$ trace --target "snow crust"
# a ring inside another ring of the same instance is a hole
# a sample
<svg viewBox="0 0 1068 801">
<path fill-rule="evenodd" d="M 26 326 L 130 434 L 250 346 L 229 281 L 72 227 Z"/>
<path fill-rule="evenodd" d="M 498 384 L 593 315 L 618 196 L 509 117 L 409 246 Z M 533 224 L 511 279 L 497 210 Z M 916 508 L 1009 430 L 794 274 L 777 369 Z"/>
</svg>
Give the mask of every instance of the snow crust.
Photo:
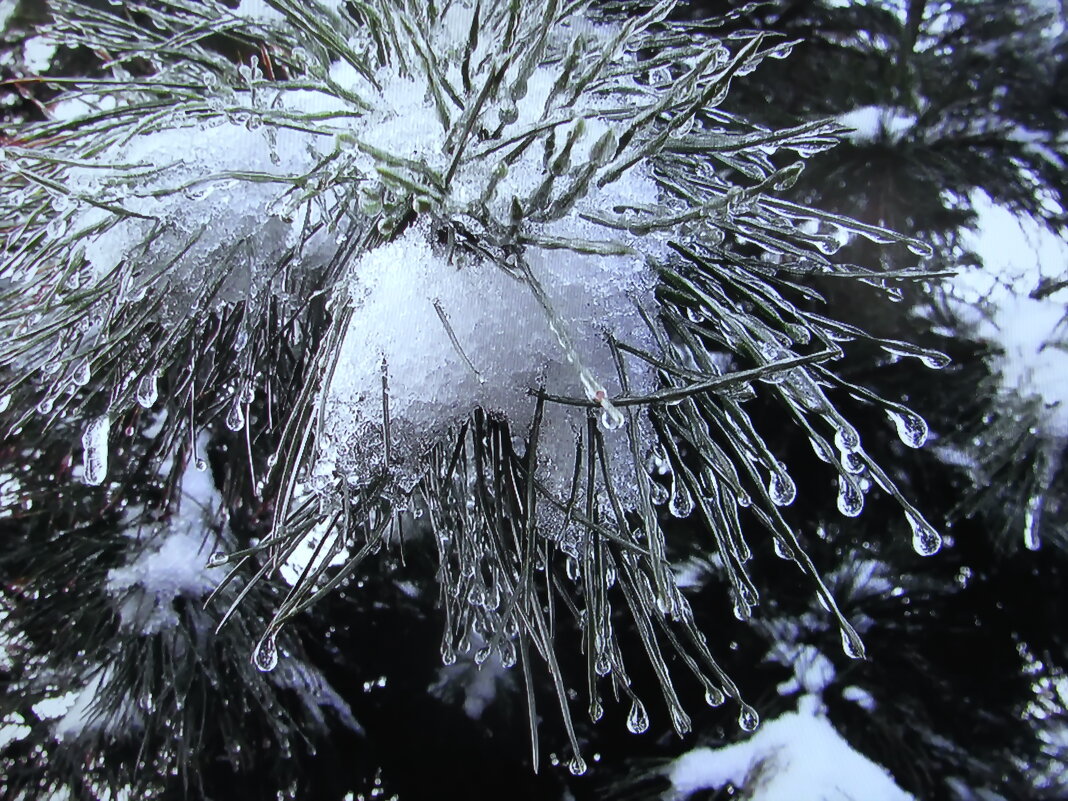
<svg viewBox="0 0 1068 801">
<path fill-rule="evenodd" d="M 852 748 L 835 729 L 827 718 L 818 713 L 815 698 L 803 697 L 798 710 L 765 723 L 749 740 L 717 749 L 701 748 L 690 751 L 673 762 L 669 774 L 676 798 L 685 798 L 702 789 L 720 789 L 729 784 L 744 789 L 746 798 L 756 801 L 892 801 L 915 801 L 914 797 L 899 788 L 887 771 Z"/>
</svg>

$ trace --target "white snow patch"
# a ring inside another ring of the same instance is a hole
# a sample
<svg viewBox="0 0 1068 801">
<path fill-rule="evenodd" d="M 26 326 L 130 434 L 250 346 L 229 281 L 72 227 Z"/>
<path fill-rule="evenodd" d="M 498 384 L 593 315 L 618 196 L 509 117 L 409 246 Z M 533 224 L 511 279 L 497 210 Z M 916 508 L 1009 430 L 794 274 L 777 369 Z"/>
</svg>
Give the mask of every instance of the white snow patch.
<svg viewBox="0 0 1068 801">
<path fill-rule="evenodd" d="M 0 32 L 4 31 L 9 21 L 14 14 L 17 6 L 18 0 L 0 0 Z"/>
<path fill-rule="evenodd" d="M 701 748 L 689 752 L 673 762 L 669 774 L 676 798 L 684 798 L 702 789 L 720 789 L 729 784 L 745 791 L 745 797 L 754 801 L 815 801 L 825 799 L 840 801 L 915 801 L 913 797 L 899 788 L 886 770 L 853 749 L 837 732 L 827 718 L 815 713 L 812 698 L 803 698 L 800 711 L 786 714 L 765 724 L 749 740 L 717 749 Z"/>
<path fill-rule="evenodd" d="M 112 678 L 112 669 L 108 667 L 98 667 L 82 688 L 57 700 L 70 704 L 64 715 L 55 722 L 53 731 L 58 740 L 73 740 L 92 734 L 124 730 L 140 722 L 140 716 L 129 699 L 115 711 L 106 711 L 97 704 L 103 688 L 109 684 Z"/>
<path fill-rule="evenodd" d="M 40 73 L 46 71 L 49 67 L 57 49 L 57 42 L 43 36 L 35 36 L 26 40 L 23 45 L 24 60 L 27 67 L 32 73 Z"/>
<path fill-rule="evenodd" d="M 1030 297 L 1041 281 L 1060 281 L 1068 278 L 1068 244 L 1033 220 L 1019 217 L 993 203 L 985 193 L 975 192 L 971 200 L 979 216 L 975 233 L 965 237 L 965 245 L 980 256 L 984 269 L 964 272 L 949 282 L 960 316 L 974 327 L 974 336 L 995 346 L 998 352 L 992 359 L 992 366 L 999 375 L 1002 390 L 1021 399 L 1039 398 L 1043 402 L 1042 433 L 1052 439 L 1068 439 L 1068 321 L 1064 318 L 1068 309 L 1068 287 L 1041 298 Z M 975 313 L 977 308 L 984 308 L 984 314 Z"/>
<path fill-rule="evenodd" d="M 845 136 L 855 144 L 869 144 L 876 141 L 885 140 L 893 143 L 901 140 L 916 124 L 916 115 L 901 108 L 871 105 L 857 108 L 849 112 L 840 115 L 835 119 L 843 126 L 853 130 Z"/>
<path fill-rule="evenodd" d="M 220 500 L 209 472 L 198 470 L 192 460 L 184 472 L 181 485 L 183 498 L 181 511 L 167 521 L 161 531 L 149 541 L 131 543 L 131 548 L 137 550 L 135 557 L 126 565 L 109 571 L 106 587 L 116 600 L 123 627 L 153 635 L 180 622 L 173 602 L 180 597 L 198 599 L 209 593 L 224 574 L 223 568 L 207 568 L 217 536 L 205 527 L 205 521 L 219 509 Z"/>
</svg>

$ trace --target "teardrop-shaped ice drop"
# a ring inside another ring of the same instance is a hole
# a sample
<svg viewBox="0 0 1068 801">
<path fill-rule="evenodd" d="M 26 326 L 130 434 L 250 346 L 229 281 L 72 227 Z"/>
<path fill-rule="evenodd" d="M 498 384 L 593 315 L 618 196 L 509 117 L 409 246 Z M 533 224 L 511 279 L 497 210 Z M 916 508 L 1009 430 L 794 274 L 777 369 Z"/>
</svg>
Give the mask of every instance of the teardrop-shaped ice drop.
<svg viewBox="0 0 1068 801">
<path fill-rule="evenodd" d="M 72 382 L 78 386 L 85 386 L 91 381 L 91 370 L 88 360 L 81 362 L 71 375 Z"/>
<path fill-rule="evenodd" d="M 855 481 L 840 474 L 838 479 L 839 487 L 837 499 L 837 506 L 840 513 L 848 517 L 856 517 L 860 515 L 864 505 L 864 496 Z"/>
<path fill-rule="evenodd" d="M 865 659 L 865 648 L 861 639 L 855 630 L 851 627 L 842 627 L 841 632 L 841 640 L 844 653 L 849 657 L 853 659 Z"/>
<path fill-rule="evenodd" d="M 239 399 L 234 401 L 227 415 L 225 422 L 228 429 L 235 432 L 239 431 L 245 426 L 245 419 L 243 410 Z"/>
<path fill-rule="evenodd" d="M 268 631 L 257 645 L 253 655 L 253 662 L 257 669 L 263 672 L 268 672 L 273 670 L 277 666 L 278 660 L 278 651 L 274 632 Z"/>
<path fill-rule="evenodd" d="M 587 764 L 581 756 L 575 755 L 568 764 L 568 768 L 571 774 L 577 776 L 583 775 L 587 770 Z"/>
<path fill-rule="evenodd" d="M 82 438 L 83 452 L 83 479 L 86 484 L 93 485 L 101 485 L 106 475 L 108 467 L 108 440 L 110 429 L 110 418 L 106 414 L 92 420 L 87 427 Z"/>
<path fill-rule="evenodd" d="M 647 712 L 641 701 L 635 698 L 627 718 L 627 727 L 630 732 L 635 734 L 639 734 L 644 732 L 648 729 L 649 723 Z"/>
<path fill-rule="evenodd" d="M 780 467 L 777 471 L 772 474 L 768 488 L 769 495 L 772 501 L 778 506 L 787 506 L 791 504 L 796 497 L 796 486 L 786 470 Z"/>
<path fill-rule="evenodd" d="M 666 487 L 652 479 L 649 484 L 651 502 L 656 505 L 662 505 L 669 500 L 669 493 Z"/>
<path fill-rule="evenodd" d="M 680 477 L 676 476 L 673 480 L 672 485 L 673 489 L 668 508 L 670 513 L 677 518 L 686 518 L 691 514 L 695 506 L 694 500 L 685 482 Z"/>
<path fill-rule="evenodd" d="M 743 702 L 739 716 L 739 724 L 742 729 L 748 732 L 754 731 L 759 724 L 759 716 L 755 709 L 744 703 Z"/>
<path fill-rule="evenodd" d="M 229 556 L 226 552 L 218 551 L 211 555 L 206 565 L 209 568 L 217 568 L 226 564 L 229 560 Z"/>
<path fill-rule="evenodd" d="M 145 408 L 150 408 L 156 402 L 158 395 L 157 377 L 155 373 L 150 373 L 142 377 L 136 392 L 136 399 L 139 405 Z"/>
<path fill-rule="evenodd" d="M 795 557 L 792 546 L 787 543 L 781 536 L 773 536 L 773 546 L 776 556 L 784 560 L 793 561 Z"/>
<path fill-rule="evenodd" d="M 706 686 L 704 698 L 707 705 L 711 707 L 717 707 L 722 705 L 725 700 L 725 694 L 718 688 L 709 685 Z"/>
<path fill-rule="evenodd" d="M 886 413 L 896 427 L 898 436 L 902 443 L 911 448 L 919 448 L 926 442 L 929 431 L 926 421 L 919 415 L 902 407 L 895 409 L 887 409 Z"/>
<path fill-rule="evenodd" d="M 912 530 L 912 541 L 914 550 L 921 556 L 929 556 L 938 552 L 942 544 L 942 538 L 930 524 L 919 515 L 911 512 L 906 512 L 906 517 Z"/>
</svg>

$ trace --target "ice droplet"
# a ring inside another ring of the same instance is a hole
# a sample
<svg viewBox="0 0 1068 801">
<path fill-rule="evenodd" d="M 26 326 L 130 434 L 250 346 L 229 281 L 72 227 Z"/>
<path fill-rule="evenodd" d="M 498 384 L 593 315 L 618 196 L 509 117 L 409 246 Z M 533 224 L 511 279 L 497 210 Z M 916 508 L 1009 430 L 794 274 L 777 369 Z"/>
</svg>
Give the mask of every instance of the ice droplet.
<svg viewBox="0 0 1068 801">
<path fill-rule="evenodd" d="M 277 666 L 278 660 L 278 652 L 275 635 L 274 631 L 268 631 L 259 642 L 255 649 L 253 656 L 253 662 L 257 669 L 263 672 L 270 672 Z"/>
<path fill-rule="evenodd" d="M 710 685 L 706 687 L 704 696 L 706 704 L 711 707 L 717 707 L 722 705 L 725 700 L 725 694 L 719 689 Z"/>
<path fill-rule="evenodd" d="M 597 656 L 594 667 L 595 671 L 598 676 L 604 677 L 610 672 L 611 668 L 610 662 L 606 654 L 602 653 Z"/>
<path fill-rule="evenodd" d="M 142 377 L 136 392 L 136 399 L 139 405 L 145 408 L 151 408 L 157 400 L 158 392 L 157 377 L 155 373 L 150 373 Z"/>
<path fill-rule="evenodd" d="M 211 554 L 206 566 L 209 568 L 217 568 L 223 566 L 228 562 L 229 558 L 228 554 L 226 552 L 218 551 Z"/>
<path fill-rule="evenodd" d="M 207 461 L 201 457 L 197 457 L 194 466 L 197 471 L 202 472 L 206 471 L 208 466 Z"/>
<path fill-rule="evenodd" d="M 778 506 L 788 506 L 795 500 L 797 492 L 795 484 L 787 472 L 781 466 L 772 476 L 768 487 L 768 491 L 772 501 Z"/>
<path fill-rule="evenodd" d="M 83 479 L 86 484 L 93 485 L 100 485 L 106 476 L 108 465 L 108 440 L 110 429 L 110 418 L 106 414 L 92 420 L 87 427 L 82 437 L 84 470 Z"/>
<path fill-rule="evenodd" d="M 4 394 L 0 399 L 0 412 L 4 412 L 10 407 L 11 401 L 11 394 Z"/>
<path fill-rule="evenodd" d="M 776 556 L 784 560 L 793 561 L 795 558 L 792 547 L 780 536 L 773 536 L 773 546 Z"/>
<path fill-rule="evenodd" d="M 860 637 L 852 627 L 843 627 L 841 630 L 841 640 L 844 653 L 849 657 L 853 659 L 865 659 L 865 648 Z"/>
<path fill-rule="evenodd" d="M 235 432 L 239 431 L 245 426 L 245 419 L 240 400 L 236 399 L 232 405 L 227 415 L 225 422 L 228 429 Z"/>
<path fill-rule="evenodd" d="M 742 729 L 748 732 L 754 731 L 759 724 L 759 716 L 755 709 L 748 705 L 743 703 L 741 709 L 739 716 L 739 724 Z"/>
<path fill-rule="evenodd" d="M 613 431 L 622 428 L 625 422 L 625 418 L 618 408 L 606 400 L 602 402 L 603 409 L 600 418 L 601 425 L 607 430 Z"/>
<path fill-rule="evenodd" d="M 583 775 L 587 770 L 587 764 L 581 756 L 575 755 L 568 764 L 568 768 L 571 774 L 577 776 Z"/>
<path fill-rule="evenodd" d="M 674 477 L 672 484 L 672 493 L 668 508 L 670 513 L 677 518 L 686 518 L 691 514 L 695 506 L 694 500 L 689 490 L 683 481 L 679 480 L 678 477 Z"/>
<path fill-rule="evenodd" d="M 926 442 L 929 431 L 926 421 L 919 415 L 905 408 L 887 409 L 886 413 L 896 427 L 898 436 L 902 443 L 911 448 L 919 448 Z"/>
<path fill-rule="evenodd" d="M 913 548 L 920 556 L 929 556 L 938 552 L 942 544 L 942 538 L 930 524 L 919 515 L 911 512 L 906 512 L 906 517 L 913 532 Z"/>
<path fill-rule="evenodd" d="M 71 377 L 73 382 L 78 386 L 83 387 L 87 385 L 91 379 L 91 369 L 88 361 L 82 361 L 75 370 Z"/>
<path fill-rule="evenodd" d="M 627 727 L 630 732 L 636 734 L 640 734 L 648 730 L 649 722 L 647 711 L 641 701 L 635 698 L 627 718 Z"/>
<path fill-rule="evenodd" d="M 852 479 L 840 474 L 838 479 L 839 487 L 837 499 L 837 506 L 840 513 L 845 516 L 853 518 L 859 516 L 864 506 L 864 497 L 859 487 Z"/>
<path fill-rule="evenodd" d="M 603 706 L 598 699 L 595 699 L 590 702 L 588 713 L 589 711 L 590 720 L 595 723 L 599 721 L 603 716 L 604 711 Z"/>
<path fill-rule="evenodd" d="M 669 493 L 666 487 L 654 480 L 650 480 L 649 485 L 651 502 L 656 505 L 662 505 L 668 501 L 669 497 Z"/>
</svg>

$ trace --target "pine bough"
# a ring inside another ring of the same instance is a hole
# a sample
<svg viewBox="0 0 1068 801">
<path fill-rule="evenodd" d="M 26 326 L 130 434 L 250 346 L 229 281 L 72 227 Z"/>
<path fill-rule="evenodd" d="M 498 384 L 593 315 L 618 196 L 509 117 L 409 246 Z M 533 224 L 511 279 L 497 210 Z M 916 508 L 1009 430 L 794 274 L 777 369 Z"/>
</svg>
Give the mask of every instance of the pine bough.
<svg viewBox="0 0 1068 801">
<path fill-rule="evenodd" d="M 407 531 L 436 542 L 446 664 L 470 652 L 480 664 L 492 654 L 523 671 L 537 753 L 532 670 L 547 665 L 574 749 L 573 772 L 584 771 L 555 642 L 557 616 L 572 616 L 581 630 L 590 717 L 600 718 L 604 687 L 633 705 L 627 725 L 637 733 L 649 725 L 615 633 L 622 619 L 638 633 L 677 732 L 690 728 L 667 663 L 691 670 L 713 706 L 733 697 L 749 730 L 758 719 L 713 657 L 674 579 L 658 508 L 701 521 L 718 552 L 739 618 L 757 604 L 746 537 L 771 536 L 778 554 L 797 563 L 838 621 L 847 653 L 864 652 L 781 512 L 797 495 L 787 466 L 775 454 L 775 432 L 759 430 L 745 404 L 776 403 L 784 425 L 799 427 L 837 482 L 840 513 L 856 517 L 873 485 L 898 499 L 922 555 L 936 552 L 940 537 L 868 454 L 837 400 L 881 406 L 908 447 L 923 444 L 927 426 L 918 415 L 840 377 L 833 364 L 859 339 L 940 368 L 947 359 L 904 342 L 880 340 L 822 314 L 811 279 L 857 281 L 881 288 L 922 275 L 869 270 L 829 258 L 853 235 L 926 254 L 924 244 L 785 199 L 806 159 L 832 147 L 844 131 L 834 120 L 769 131 L 720 110 L 731 83 L 792 47 L 756 34 L 717 39 L 715 27 L 677 21 L 676 2 L 636 3 L 359 0 L 226 5 L 219 0 L 135 0 L 117 6 L 57 0 L 51 36 L 64 47 L 86 47 L 107 60 L 99 74 L 68 79 L 47 120 L 5 144 L 0 175 L 0 363 L 4 414 L 15 437 L 29 416 L 85 419 L 83 479 L 93 485 L 124 481 L 107 464 L 141 407 L 168 410 L 161 438 L 195 453 L 198 430 L 221 420 L 248 445 L 231 459 L 255 495 L 274 505 L 272 535 L 248 548 L 212 558 L 263 580 L 313 546 L 252 657 L 263 671 L 276 665 L 278 630 Z"/>
</svg>

